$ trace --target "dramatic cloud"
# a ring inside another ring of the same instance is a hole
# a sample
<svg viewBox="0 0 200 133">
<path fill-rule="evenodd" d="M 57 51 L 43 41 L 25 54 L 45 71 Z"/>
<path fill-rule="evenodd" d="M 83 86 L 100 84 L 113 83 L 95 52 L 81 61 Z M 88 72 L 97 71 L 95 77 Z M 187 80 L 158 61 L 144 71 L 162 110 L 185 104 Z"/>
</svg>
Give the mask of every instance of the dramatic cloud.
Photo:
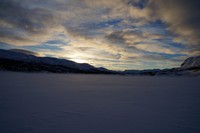
<svg viewBox="0 0 200 133">
<path fill-rule="evenodd" d="M 22 53 L 31 55 L 40 56 L 35 52 L 31 51 L 22 49 L 10 49 L 10 51 L 13 51 Z"/>
<path fill-rule="evenodd" d="M 0 0 L 0 46 L 3 48 L 22 48 L 38 52 L 41 55 L 52 56 L 70 59 L 80 62 L 85 62 L 90 63 L 96 66 L 102 66 L 117 69 L 133 69 L 156 68 L 177 67 L 186 57 L 200 54 L 200 17 L 199 0 L 149 0 L 100 0 L 98 1 L 90 0 L 10 0 Z"/>
<path fill-rule="evenodd" d="M 40 44 L 51 38 L 52 36 L 55 32 L 60 31 L 59 25 L 57 25 L 58 21 L 55 14 L 49 10 L 44 8 L 36 7 L 30 7 L 31 3 L 27 5 L 23 5 L 23 0 L 22 1 L 12 0 L 1 0 L 0 3 L 0 33 L 0 38 L 1 42 L 14 45 L 35 45 Z"/>
<path fill-rule="evenodd" d="M 159 19 L 166 23 L 168 27 L 166 28 L 171 32 L 175 34 L 175 36 L 174 41 L 180 43 L 187 45 L 194 45 L 198 45 L 198 49 L 195 49 L 199 51 L 200 51 L 200 46 L 199 48 L 200 42 L 200 37 L 199 39 L 200 33 L 199 31 L 200 27 L 200 11 L 199 7 L 200 5 L 200 1 L 198 0 L 189 0 L 191 1 L 185 0 L 169 0 L 165 1 L 159 0 L 150 0 L 149 3 L 148 7 L 153 13 L 157 18 L 155 19 Z"/>
</svg>

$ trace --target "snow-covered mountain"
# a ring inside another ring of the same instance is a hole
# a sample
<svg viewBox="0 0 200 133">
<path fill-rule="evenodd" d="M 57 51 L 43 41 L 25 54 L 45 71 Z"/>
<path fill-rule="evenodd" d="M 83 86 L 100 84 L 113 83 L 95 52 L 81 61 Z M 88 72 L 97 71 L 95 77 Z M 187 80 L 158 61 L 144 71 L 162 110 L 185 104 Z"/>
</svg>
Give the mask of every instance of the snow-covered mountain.
<svg viewBox="0 0 200 133">
<path fill-rule="evenodd" d="M 124 74 L 137 75 L 154 75 L 152 76 L 161 75 L 167 75 L 171 76 L 169 75 L 175 76 L 173 75 L 183 76 L 181 75 L 186 76 L 199 76 L 200 74 L 200 56 L 195 56 L 197 57 L 191 57 L 185 60 L 180 67 L 168 69 L 164 69 L 162 70 L 158 69 L 146 70 L 126 70 L 123 72 Z"/>
<path fill-rule="evenodd" d="M 194 57 L 190 57 L 184 61 L 181 65 L 181 69 L 187 69 L 191 68 L 200 67 L 200 56 L 196 56 Z"/>
<path fill-rule="evenodd" d="M 68 60 L 64 59 L 60 59 L 51 57 L 38 57 L 32 54 L 30 54 L 26 52 L 23 51 L 25 50 L 6 50 L 0 49 L 0 69 L 4 70 L 23 71 L 41 71 L 60 72 L 64 72 L 83 73 L 110 73 L 110 71 L 104 71 L 93 66 L 89 64 L 83 63 L 78 63 Z"/>
<path fill-rule="evenodd" d="M 60 59 L 51 57 L 39 57 L 34 54 L 30 51 L 22 50 L 4 50 L 0 49 L 0 70 L 20 71 L 33 72 L 45 72 L 66 73 L 91 73 L 108 74 L 139 75 L 149 75 L 153 76 L 160 75 L 177 75 L 182 76 L 180 75 L 199 76 L 200 74 L 200 56 L 192 57 L 189 58 L 184 61 L 180 67 L 176 68 L 167 69 L 159 70 L 161 69 L 141 70 L 135 70 L 115 71 L 109 70 L 105 68 L 96 68 L 93 66 L 89 64 L 83 63 L 76 63 L 76 62 L 64 59 Z"/>
</svg>

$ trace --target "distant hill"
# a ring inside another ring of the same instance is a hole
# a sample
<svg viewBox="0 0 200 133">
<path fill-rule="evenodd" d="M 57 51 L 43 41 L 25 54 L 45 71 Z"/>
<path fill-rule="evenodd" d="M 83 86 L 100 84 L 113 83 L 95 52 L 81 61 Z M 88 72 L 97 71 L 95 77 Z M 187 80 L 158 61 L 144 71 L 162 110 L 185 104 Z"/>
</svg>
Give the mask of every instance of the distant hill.
<svg viewBox="0 0 200 133">
<path fill-rule="evenodd" d="M 60 59 L 51 57 L 38 57 L 34 55 L 37 55 L 33 52 L 24 50 L 6 50 L 0 49 L 0 70 L 18 71 L 33 72 L 46 72 L 65 73 L 95 73 L 110 74 L 114 72 L 109 70 L 100 68 L 95 68 L 94 66 L 84 63 L 78 63 L 68 60 L 64 59 Z"/>
<path fill-rule="evenodd" d="M 153 75 L 151 76 L 161 75 L 182 76 L 200 76 L 200 56 L 195 56 L 197 57 L 191 57 L 187 59 L 182 63 L 180 67 L 168 69 L 164 69 L 162 70 L 158 69 L 142 70 L 125 70 L 124 72 L 125 74 L 134 75 Z"/>
<path fill-rule="evenodd" d="M 14 71 L 33 72 L 43 72 L 64 73 L 75 73 L 96 74 L 112 74 L 133 75 L 149 75 L 153 76 L 162 75 L 172 75 L 172 76 L 176 75 L 183 76 L 181 75 L 194 76 L 200 76 L 200 56 L 192 57 L 191 57 L 187 59 L 182 63 L 180 67 L 176 68 L 167 69 L 159 70 L 161 69 L 140 70 L 135 70 L 115 71 L 109 70 L 105 68 L 97 68 L 89 64 L 85 63 L 78 63 L 69 60 L 50 57 L 38 57 L 36 53 L 30 51 L 18 49 L 6 50 L 0 49 L 0 70 Z"/>
</svg>

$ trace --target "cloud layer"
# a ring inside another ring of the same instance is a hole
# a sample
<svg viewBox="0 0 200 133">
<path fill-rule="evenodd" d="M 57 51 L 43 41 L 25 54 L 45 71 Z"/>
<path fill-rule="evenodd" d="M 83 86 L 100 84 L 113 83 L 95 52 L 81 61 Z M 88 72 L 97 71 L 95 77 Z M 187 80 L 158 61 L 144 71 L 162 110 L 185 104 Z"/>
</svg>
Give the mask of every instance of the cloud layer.
<svg viewBox="0 0 200 133">
<path fill-rule="evenodd" d="M 135 69 L 158 68 L 175 67 L 179 65 L 186 57 L 200 54 L 200 17 L 199 0 L 149 0 L 102 0 L 98 1 L 90 0 L 53 0 L 49 1 L 33 0 L 0 0 L 0 46 L 10 48 L 24 48 L 35 51 L 44 55 L 53 56 L 71 59 L 80 62 L 85 62 L 90 63 L 96 66 L 102 66 L 114 69 Z"/>
</svg>

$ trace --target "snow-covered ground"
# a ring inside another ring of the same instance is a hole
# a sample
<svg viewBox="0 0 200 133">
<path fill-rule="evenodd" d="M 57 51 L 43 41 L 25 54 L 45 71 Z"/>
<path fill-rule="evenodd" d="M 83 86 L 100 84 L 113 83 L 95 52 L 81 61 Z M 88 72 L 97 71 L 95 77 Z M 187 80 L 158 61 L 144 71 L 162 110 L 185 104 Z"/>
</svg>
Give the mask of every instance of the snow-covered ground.
<svg viewBox="0 0 200 133">
<path fill-rule="evenodd" d="M 104 75 L 89 75 L 67 74 L 38 74 L 6 72 L 0 72 L 0 133 L 85 133 L 200 133 L 200 78 L 196 77 L 157 77 Z"/>
</svg>

